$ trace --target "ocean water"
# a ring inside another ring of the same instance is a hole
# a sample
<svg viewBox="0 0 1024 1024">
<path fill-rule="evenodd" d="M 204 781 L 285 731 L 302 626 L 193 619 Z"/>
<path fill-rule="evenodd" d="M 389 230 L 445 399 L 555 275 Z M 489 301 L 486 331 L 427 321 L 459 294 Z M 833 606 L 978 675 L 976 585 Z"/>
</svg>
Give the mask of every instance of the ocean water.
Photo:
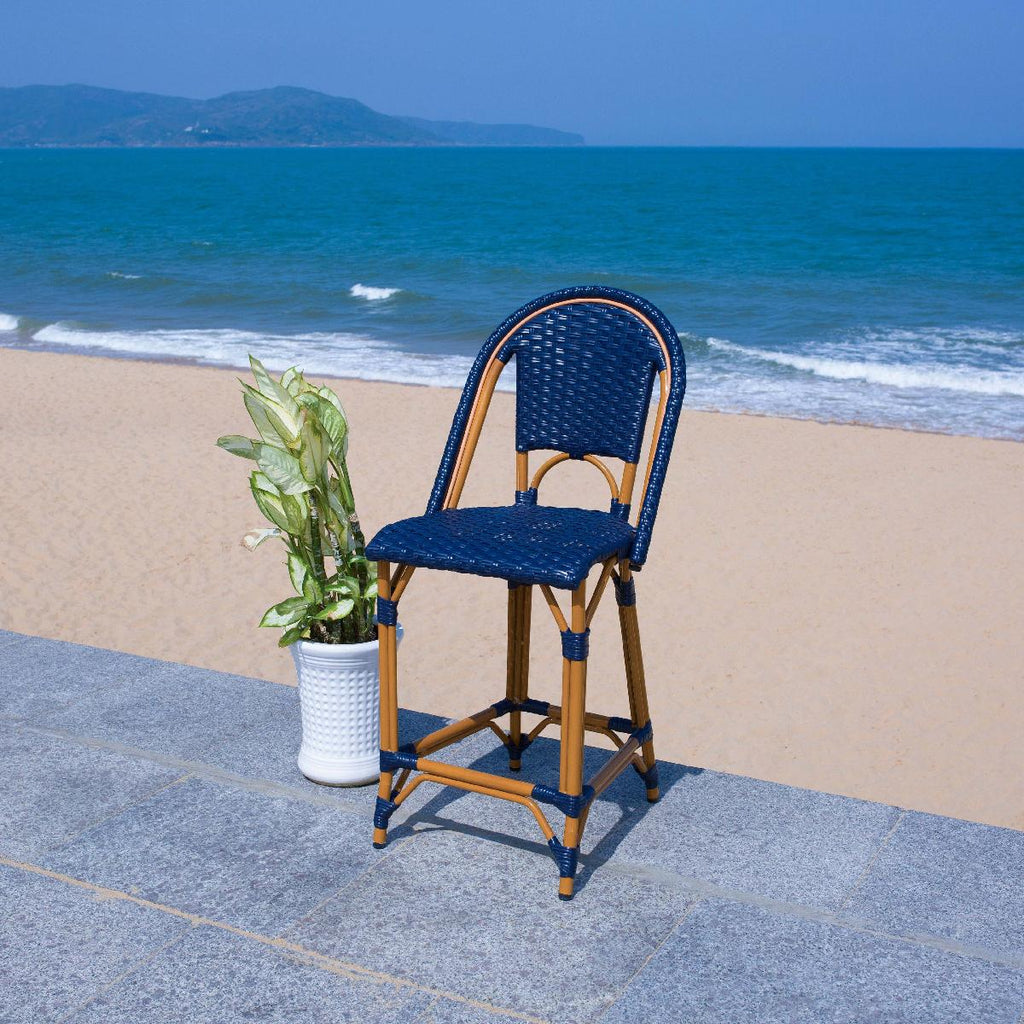
<svg viewBox="0 0 1024 1024">
<path fill-rule="evenodd" d="M 0 346 L 244 366 L 250 351 L 280 369 L 295 362 L 309 371 L 361 378 L 461 386 L 473 355 L 494 326 L 518 305 L 549 289 L 597 282 L 636 291 L 662 307 L 679 332 L 689 361 L 688 407 L 1024 440 L 1024 151 L 738 150 L 692 149 L 369 149 L 0 151 Z"/>
</svg>

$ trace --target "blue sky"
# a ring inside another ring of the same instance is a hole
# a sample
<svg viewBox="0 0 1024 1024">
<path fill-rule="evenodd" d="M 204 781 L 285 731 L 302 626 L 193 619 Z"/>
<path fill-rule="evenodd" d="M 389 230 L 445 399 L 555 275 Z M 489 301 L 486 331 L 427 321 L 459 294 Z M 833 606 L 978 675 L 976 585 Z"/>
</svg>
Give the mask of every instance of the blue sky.
<svg viewBox="0 0 1024 1024">
<path fill-rule="evenodd" d="M 591 144 L 736 145 L 1024 146 L 1024 0 L 823 0 L 410 0 L 377 0 L 372 4 L 333 0 L 3 0 L 0 40 L 0 85 L 73 82 L 197 97 L 287 83 L 359 99 L 382 112 L 445 119 L 533 123 L 582 132 Z"/>
</svg>

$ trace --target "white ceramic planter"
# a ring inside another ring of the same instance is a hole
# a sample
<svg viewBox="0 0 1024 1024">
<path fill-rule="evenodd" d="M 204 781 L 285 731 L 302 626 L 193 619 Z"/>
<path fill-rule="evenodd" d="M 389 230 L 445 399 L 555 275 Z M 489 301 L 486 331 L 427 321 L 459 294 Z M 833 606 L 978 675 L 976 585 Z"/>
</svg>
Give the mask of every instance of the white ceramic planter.
<svg viewBox="0 0 1024 1024">
<path fill-rule="evenodd" d="M 354 786 L 372 783 L 379 778 L 379 670 L 377 641 L 355 644 L 326 644 L 301 640 L 290 645 L 298 676 L 302 723 L 302 739 L 297 761 L 300 771 L 313 782 L 336 786 Z M 402 627 L 398 626 L 398 639 L 402 637 Z"/>
</svg>

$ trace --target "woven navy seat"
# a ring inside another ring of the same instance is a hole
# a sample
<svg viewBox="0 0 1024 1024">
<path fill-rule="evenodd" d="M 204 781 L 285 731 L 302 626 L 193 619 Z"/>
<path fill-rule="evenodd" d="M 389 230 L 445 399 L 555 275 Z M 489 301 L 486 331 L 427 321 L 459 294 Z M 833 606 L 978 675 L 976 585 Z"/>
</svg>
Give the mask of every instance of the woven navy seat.
<svg viewBox="0 0 1024 1024">
<path fill-rule="evenodd" d="M 620 557 L 628 554 L 635 535 L 633 527 L 609 513 L 588 509 L 530 505 L 452 509 L 396 522 L 382 529 L 367 548 L 367 556 L 413 566 L 438 569 L 498 578 L 521 584 L 546 584 L 552 587 L 574 589 L 580 585 L 594 565 L 614 555 Z"/>
<path fill-rule="evenodd" d="M 528 808 L 542 829 L 559 870 L 559 897 L 573 897 L 579 846 L 591 802 L 627 767 L 636 769 L 652 802 L 660 795 L 638 626 L 634 574 L 645 564 L 685 388 L 685 362 L 677 334 L 659 309 L 629 292 L 586 285 L 545 295 L 517 310 L 494 330 L 475 361 L 456 412 L 424 515 L 385 525 L 365 549 L 378 564 L 378 633 L 380 660 L 381 774 L 374 819 L 374 846 L 384 847 L 391 815 L 422 782 L 438 783 L 509 800 Z M 476 713 L 413 742 L 400 743 L 398 732 L 398 603 L 413 574 L 418 569 L 439 569 L 508 581 L 508 640 L 505 697 Z M 458 508 L 494 387 L 505 365 L 516 363 L 515 505 Z M 586 676 L 591 621 L 610 582 L 614 587 L 622 637 L 629 717 L 598 715 L 585 710 Z M 435 761 L 435 751 L 490 728 L 507 748 L 510 770 L 520 771 L 523 752 L 551 724 L 562 729 L 558 787 Z M 532 598 L 539 588 L 562 636 L 562 704 L 529 696 Z M 571 458 L 595 466 L 610 486 L 608 511 L 538 505 L 538 487 L 548 472 Z M 588 784 L 583 781 L 584 734 L 588 729 L 612 740 L 617 750 Z M 638 477 L 654 386 L 658 386 L 658 400 L 642 477 Z M 540 805 L 550 805 L 566 816 L 562 841 L 557 838 Z M 555 452 L 530 476 L 531 452 Z M 571 591 L 568 615 L 560 606 L 555 590 Z M 631 518 L 631 498 L 640 479 L 641 500 Z M 620 461 L 618 476 L 603 460 Z M 507 732 L 496 723 L 508 716 Z M 541 719 L 531 726 L 524 715 Z"/>
</svg>

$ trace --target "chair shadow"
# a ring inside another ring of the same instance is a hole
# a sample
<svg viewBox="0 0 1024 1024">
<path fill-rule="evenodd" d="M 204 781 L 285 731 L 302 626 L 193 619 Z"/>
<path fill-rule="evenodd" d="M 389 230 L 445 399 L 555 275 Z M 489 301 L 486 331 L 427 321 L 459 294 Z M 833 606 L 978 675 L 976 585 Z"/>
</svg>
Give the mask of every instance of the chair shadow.
<svg viewBox="0 0 1024 1024">
<path fill-rule="evenodd" d="M 529 811 L 521 806 L 523 829 L 515 834 L 473 824 L 443 812 L 460 804 L 471 805 L 480 800 L 498 800 L 443 785 L 420 807 L 411 811 L 406 819 L 390 829 L 390 837 L 396 839 L 411 836 L 426 829 L 442 829 L 501 843 L 509 847 L 551 856 L 549 849 Z M 615 817 L 610 825 L 605 824 L 597 806 L 593 808 L 584 833 L 585 840 L 592 838 L 594 826 L 604 830 L 599 840 L 580 857 L 576 880 L 576 892 L 582 891 L 594 873 L 612 858 L 622 841 L 645 814 L 656 809 L 658 805 L 648 803 L 644 784 L 632 768 L 626 768 L 594 802 L 604 811 L 609 805 L 615 808 Z M 447 749 L 449 756 L 461 748 L 471 759 L 462 758 L 456 762 L 473 769 L 506 777 L 558 786 L 560 746 L 556 740 L 541 736 L 523 753 L 521 772 L 510 772 L 506 748 L 489 731 L 469 738 Z M 400 732 L 403 742 L 441 727 L 449 721 L 425 713 L 402 711 L 400 717 Z M 701 774 L 704 769 L 658 760 L 661 801 L 685 776 Z M 586 746 L 584 776 L 590 779 L 612 754 L 611 750 Z M 561 838 L 562 815 L 555 809 L 542 805 L 557 837 Z M 525 836 L 531 828 L 539 837 L 532 840 Z M 506 807 L 513 808 L 515 804 L 501 801 Z"/>
</svg>

